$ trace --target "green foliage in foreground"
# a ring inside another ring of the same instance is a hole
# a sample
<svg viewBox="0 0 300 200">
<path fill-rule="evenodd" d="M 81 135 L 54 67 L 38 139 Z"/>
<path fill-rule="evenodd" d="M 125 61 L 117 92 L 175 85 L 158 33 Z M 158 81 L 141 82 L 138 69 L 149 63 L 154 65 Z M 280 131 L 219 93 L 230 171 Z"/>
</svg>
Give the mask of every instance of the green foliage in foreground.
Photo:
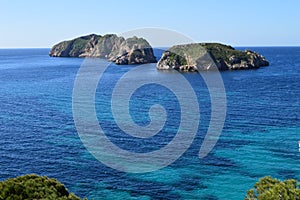
<svg viewBox="0 0 300 200">
<path fill-rule="evenodd" d="M 247 191 L 247 195 L 244 200 L 300 200 L 300 187 L 299 189 L 300 183 L 294 179 L 290 179 L 282 181 L 273 178 L 269 176 L 267 176 L 261 179 L 255 184 L 253 188 Z"/>
<path fill-rule="evenodd" d="M 76 196 L 72 193 L 69 193 L 65 187 L 65 186 L 55 179 L 51 179 L 45 176 L 39 176 L 34 174 L 31 174 L 9 179 L 8 179 L 0 183 L 0 199 L 14 200 L 33 199 L 38 199 L 73 200 L 79 200 L 80 198 Z"/>
</svg>

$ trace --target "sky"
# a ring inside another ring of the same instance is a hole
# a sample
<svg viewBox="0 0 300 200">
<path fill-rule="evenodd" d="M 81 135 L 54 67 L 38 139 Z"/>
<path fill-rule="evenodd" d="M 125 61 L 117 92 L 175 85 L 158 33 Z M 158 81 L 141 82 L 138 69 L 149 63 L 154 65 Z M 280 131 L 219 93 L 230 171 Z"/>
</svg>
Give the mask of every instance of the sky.
<svg viewBox="0 0 300 200">
<path fill-rule="evenodd" d="M 26 0 L 0 0 L 0 48 L 48 48 L 61 41 L 92 33 L 100 34 L 113 33 L 117 34 L 141 28 L 154 27 L 178 32 L 198 42 L 219 42 L 236 46 L 300 46 L 300 1 L 296 0 L 207 0 L 154 0 L 144 1 L 140 0 L 116 1 L 87 0 L 83 1 L 75 0 Z"/>
</svg>

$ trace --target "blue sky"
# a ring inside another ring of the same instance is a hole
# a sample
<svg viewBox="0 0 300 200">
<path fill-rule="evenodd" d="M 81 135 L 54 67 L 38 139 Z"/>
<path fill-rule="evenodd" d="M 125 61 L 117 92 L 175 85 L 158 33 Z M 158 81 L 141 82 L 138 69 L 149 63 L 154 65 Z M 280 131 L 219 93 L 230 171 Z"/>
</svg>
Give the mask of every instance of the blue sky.
<svg viewBox="0 0 300 200">
<path fill-rule="evenodd" d="M 237 46 L 300 46 L 300 1 L 296 0 L 288 0 L 284 1 L 276 0 L 251 0 L 246 1 L 238 0 L 187 0 L 183 1 L 167 0 L 158 0 L 144 1 L 140 0 L 118 1 L 108 0 L 110 1 L 90 0 L 83 1 L 75 0 L 66 0 L 62 1 L 54 0 L 49 1 L 33 0 L 2 0 L 0 3 L 0 20 L 1 24 L 0 39 L 0 48 L 50 47 L 54 44 L 62 40 L 70 39 L 82 35 L 92 33 L 102 34 L 109 33 L 120 33 L 134 29 L 146 27 L 151 27 L 164 28 L 177 31 L 199 42 L 220 42 Z"/>
</svg>

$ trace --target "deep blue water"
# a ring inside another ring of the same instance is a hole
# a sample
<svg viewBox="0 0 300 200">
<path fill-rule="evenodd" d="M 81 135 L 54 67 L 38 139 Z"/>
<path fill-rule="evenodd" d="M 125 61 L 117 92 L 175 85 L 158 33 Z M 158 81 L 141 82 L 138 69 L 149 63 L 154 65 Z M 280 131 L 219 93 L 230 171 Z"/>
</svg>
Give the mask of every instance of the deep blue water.
<svg viewBox="0 0 300 200">
<path fill-rule="evenodd" d="M 0 180 L 29 173 L 35 173 L 56 178 L 67 186 L 69 190 L 81 197 L 87 197 L 91 199 L 212 199 L 243 199 L 246 192 L 261 177 L 269 175 L 282 179 L 291 178 L 300 179 L 300 155 L 298 147 L 300 136 L 300 47 L 253 47 L 249 49 L 262 53 L 272 65 L 255 70 L 222 72 L 227 98 L 227 113 L 224 128 L 218 143 L 210 154 L 202 159 L 197 158 L 199 149 L 208 127 L 210 116 L 210 98 L 205 84 L 199 75 L 193 73 L 184 75 L 193 87 L 198 98 L 201 115 L 200 125 L 195 139 L 190 148 L 175 162 L 166 168 L 153 172 L 141 174 L 124 173 L 107 167 L 94 158 L 85 148 L 79 138 L 74 124 L 72 112 L 72 92 L 76 74 L 84 59 L 76 58 L 53 58 L 48 56 L 49 49 L 0 49 L 0 158 Z M 137 139 L 124 134 L 114 122 L 110 108 L 111 91 L 122 75 L 137 66 L 116 66 L 111 64 L 100 82 L 96 95 L 96 106 L 99 122 L 110 139 L 121 148 L 136 152 L 147 152 L 161 148 L 173 138 L 180 119 L 179 105 L 171 91 L 161 86 L 154 84 L 142 87 L 131 97 L 130 112 L 134 121 L 140 125 L 147 125 L 150 121 L 147 111 L 154 103 L 161 103 L 168 111 L 168 119 L 162 132 L 151 138 L 145 139 Z M 157 71 L 154 64 L 146 64 L 143 73 L 137 74 L 136 78 L 144 77 L 150 79 L 157 76 L 166 79 L 173 75 Z M 103 66 L 110 65 L 106 60 L 100 60 Z M 135 80 L 126 80 L 130 83 Z"/>
</svg>

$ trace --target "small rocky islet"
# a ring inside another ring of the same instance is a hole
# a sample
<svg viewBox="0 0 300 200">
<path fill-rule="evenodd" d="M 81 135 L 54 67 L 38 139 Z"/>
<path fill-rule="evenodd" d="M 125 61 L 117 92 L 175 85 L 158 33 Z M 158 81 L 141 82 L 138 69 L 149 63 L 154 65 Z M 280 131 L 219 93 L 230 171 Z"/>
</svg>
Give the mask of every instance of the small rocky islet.
<svg viewBox="0 0 300 200">
<path fill-rule="evenodd" d="M 80 37 L 71 40 L 61 42 L 53 46 L 49 54 L 51 57 L 90 57 L 105 58 L 119 65 L 143 64 L 148 63 L 153 63 L 157 62 L 157 70 L 177 70 L 181 72 L 209 71 L 214 70 L 222 70 L 255 69 L 264 66 L 268 66 L 269 62 L 261 55 L 250 50 L 241 51 L 237 50 L 230 46 L 218 43 L 195 43 L 173 46 L 165 51 L 158 62 L 155 57 L 151 46 L 145 39 L 136 37 L 136 36 L 126 39 L 115 34 L 107 34 L 103 36 L 94 34 Z"/>
</svg>

